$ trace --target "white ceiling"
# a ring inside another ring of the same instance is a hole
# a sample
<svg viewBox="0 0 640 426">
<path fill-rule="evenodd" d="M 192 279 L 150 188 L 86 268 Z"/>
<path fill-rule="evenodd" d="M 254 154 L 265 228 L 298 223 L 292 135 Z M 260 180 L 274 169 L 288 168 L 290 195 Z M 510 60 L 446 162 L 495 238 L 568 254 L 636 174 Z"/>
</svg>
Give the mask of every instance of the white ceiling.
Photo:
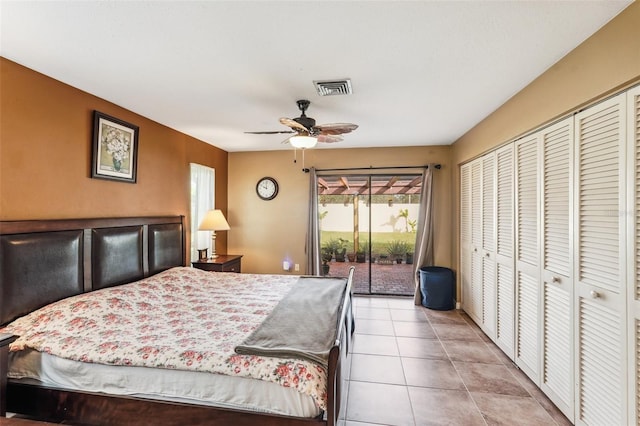
<svg viewBox="0 0 640 426">
<path fill-rule="evenodd" d="M 243 131 L 288 130 L 278 122 L 279 117 L 298 117 L 297 98 L 312 101 L 307 114 L 319 123 L 352 122 L 361 126 L 333 148 L 385 146 L 449 145 L 614 17 L 633 1 L 285 1 L 0 1 L 0 55 L 230 152 L 287 149 L 281 142 L 287 135 L 246 135 Z M 353 95 L 318 97 L 312 81 L 351 78 Z"/>
</svg>

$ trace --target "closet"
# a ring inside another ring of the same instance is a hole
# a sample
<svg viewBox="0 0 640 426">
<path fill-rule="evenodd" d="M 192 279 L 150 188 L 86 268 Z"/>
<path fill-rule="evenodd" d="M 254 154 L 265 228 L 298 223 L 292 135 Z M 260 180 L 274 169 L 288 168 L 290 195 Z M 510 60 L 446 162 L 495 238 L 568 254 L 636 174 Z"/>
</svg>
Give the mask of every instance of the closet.
<svg viewBox="0 0 640 426">
<path fill-rule="evenodd" d="M 462 274 L 464 286 L 469 297 L 465 300 L 465 309 L 472 319 L 483 326 L 483 330 L 490 336 L 495 336 L 497 299 L 496 297 L 495 262 L 495 222 L 496 218 L 495 213 L 495 153 L 485 155 L 482 159 L 461 167 L 461 172 L 463 177 L 461 191 L 465 193 L 461 206 L 461 247 L 464 247 L 461 261 L 462 267 L 466 272 Z"/>
<path fill-rule="evenodd" d="M 538 375 L 539 367 L 539 317 L 538 313 L 540 305 L 539 286 L 539 256 L 538 252 L 539 242 L 538 203 L 539 187 L 537 166 L 539 157 L 538 136 L 534 135 L 515 142 L 516 174 L 516 221 L 515 244 L 516 248 L 515 265 L 516 332 L 515 360 L 517 365 L 539 385 Z"/>
<path fill-rule="evenodd" d="M 624 407 L 626 399 L 626 333 L 625 302 L 626 298 L 625 265 L 625 143 L 625 95 L 620 95 L 576 115 L 575 126 L 577 173 L 575 185 L 576 196 L 575 245 L 574 265 L 576 274 L 574 281 L 576 296 L 574 300 L 576 313 L 576 390 L 580 397 L 576 402 L 576 424 L 627 424 Z"/>
<path fill-rule="evenodd" d="M 640 416 L 640 87 L 635 87 L 501 147 L 460 167 L 460 277 L 463 308 L 483 330 L 541 389 L 573 423 L 580 425 L 615 425 L 638 424 Z"/>
<path fill-rule="evenodd" d="M 573 329 L 572 301 L 573 297 L 572 284 L 572 235 L 571 228 L 573 220 L 572 186 L 573 182 L 573 143 L 574 137 L 573 118 L 568 118 L 540 132 L 541 163 L 541 194 L 540 199 L 541 255 L 541 360 L 540 387 L 550 398 L 569 418 L 573 418 L 573 366 L 572 351 L 574 334 Z"/>
<path fill-rule="evenodd" d="M 627 213 L 627 258 L 629 258 L 627 288 L 627 310 L 628 314 L 627 325 L 628 359 L 627 367 L 629 380 L 628 385 L 628 418 L 636 424 L 640 423 L 640 86 L 628 91 L 627 102 L 628 119 L 627 144 L 628 171 L 627 176 L 628 186 Z"/>
<path fill-rule="evenodd" d="M 509 145 L 496 151 L 496 236 L 496 329 L 495 342 L 510 358 L 514 359 L 514 351 L 515 333 L 514 326 L 515 304 L 513 283 L 514 271 L 514 244 L 513 240 L 514 224 L 514 171 L 513 146 Z"/>
</svg>

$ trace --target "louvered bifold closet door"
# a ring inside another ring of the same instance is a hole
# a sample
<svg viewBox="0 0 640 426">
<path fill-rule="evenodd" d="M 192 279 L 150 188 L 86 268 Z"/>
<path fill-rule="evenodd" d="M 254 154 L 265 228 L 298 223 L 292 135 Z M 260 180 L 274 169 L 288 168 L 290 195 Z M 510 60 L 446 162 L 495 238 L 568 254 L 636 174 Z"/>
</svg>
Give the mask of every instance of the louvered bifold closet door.
<svg viewBox="0 0 640 426">
<path fill-rule="evenodd" d="M 466 164 L 460 167 L 460 266 L 460 281 L 462 296 L 462 308 L 468 312 L 472 309 L 471 276 L 471 258 L 472 246 L 471 231 L 472 227 L 471 216 L 471 168 L 470 164 Z"/>
<path fill-rule="evenodd" d="M 516 331 L 515 362 L 536 384 L 540 384 L 539 375 L 539 354 L 540 350 L 539 337 L 539 301 L 540 295 L 539 274 L 539 233 L 538 194 L 539 172 L 539 151 L 538 134 L 515 141 L 516 174 L 516 267 L 515 274 L 516 296 Z"/>
<path fill-rule="evenodd" d="M 626 425 L 628 417 L 626 408 L 627 394 L 626 330 L 625 239 L 625 170 L 626 96 L 622 94 L 581 112 L 576 115 L 575 125 L 576 175 L 574 191 L 576 195 L 574 216 L 576 223 L 574 248 L 576 330 L 576 423 L 591 425 Z"/>
<path fill-rule="evenodd" d="M 482 272 L 482 306 L 483 310 L 481 327 L 486 334 L 493 339 L 495 338 L 496 314 L 495 249 L 495 202 L 496 198 L 495 193 L 495 153 L 490 153 L 482 157 Z"/>
<path fill-rule="evenodd" d="M 627 211 L 631 212 L 628 216 L 628 234 L 629 267 L 627 291 L 629 317 L 628 318 L 629 374 L 629 384 L 628 413 L 631 424 L 640 424 L 640 86 L 628 91 L 627 96 L 627 105 L 628 127 L 627 136 L 628 158 L 628 168 L 630 172 L 628 176 L 629 188 L 628 207 Z"/>
<path fill-rule="evenodd" d="M 496 303 L 497 317 L 495 342 L 505 354 L 514 360 L 514 351 L 515 297 L 514 274 L 514 171 L 513 144 L 509 144 L 496 152 L 496 261 Z"/>
<path fill-rule="evenodd" d="M 471 309 L 467 312 L 470 316 L 477 324 L 482 325 L 483 305 L 482 301 L 483 297 L 483 275 L 482 266 L 483 262 L 482 249 L 482 161 L 481 158 L 471 162 L 471 236 L 472 240 L 471 261 Z"/>
<path fill-rule="evenodd" d="M 573 365 L 573 321 L 572 308 L 573 304 L 572 261 L 572 247 L 571 234 L 572 214 L 573 126 L 573 116 L 541 131 L 542 147 L 542 240 L 543 288 L 542 307 L 542 361 L 541 388 L 569 419 L 574 419 Z"/>
</svg>

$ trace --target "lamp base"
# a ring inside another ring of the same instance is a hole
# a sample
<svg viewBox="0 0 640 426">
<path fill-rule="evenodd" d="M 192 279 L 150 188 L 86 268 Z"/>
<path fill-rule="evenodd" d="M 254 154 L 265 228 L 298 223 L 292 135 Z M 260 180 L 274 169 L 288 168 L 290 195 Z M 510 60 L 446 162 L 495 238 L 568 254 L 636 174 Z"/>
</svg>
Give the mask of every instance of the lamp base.
<svg viewBox="0 0 640 426">
<path fill-rule="evenodd" d="M 216 252 L 216 232 L 215 229 L 212 233 L 211 237 L 212 239 L 212 247 L 210 260 L 212 260 L 218 257 L 218 255 Z"/>
</svg>

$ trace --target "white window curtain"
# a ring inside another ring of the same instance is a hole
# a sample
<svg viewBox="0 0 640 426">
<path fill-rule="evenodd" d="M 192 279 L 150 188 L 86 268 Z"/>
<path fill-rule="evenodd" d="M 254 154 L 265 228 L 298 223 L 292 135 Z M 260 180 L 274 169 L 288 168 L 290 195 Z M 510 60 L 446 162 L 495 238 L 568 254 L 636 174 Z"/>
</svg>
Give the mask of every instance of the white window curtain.
<svg viewBox="0 0 640 426">
<path fill-rule="evenodd" d="M 423 174 L 419 213 L 415 248 L 414 271 L 414 281 L 415 285 L 414 302 L 417 306 L 421 304 L 422 298 L 418 273 L 420 268 L 424 266 L 433 266 L 434 262 L 434 240 L 433 235 L 434 231 L 433 214 L 433 169 L 436 165 L 430 164 Z"/>
<path fill-rule="evenodd" d="M 211 248 L 211 231 L 198 231 L 198 227 L 208 210 L 215 208 L 215 169 L 195 163 L 190 163 L 191 189 L 191 260 L 194 261 L 198 259 L 198 249 Z"/>
<path fill-rule="evenodd" d="M 306 273 L 310 275 L 320 275 L 321 262 L 320 251 L 320 237 L 318 209 L 317 200 L 318 200 L 317 179 L 316 169 L 312 167 L 310 171 L 309 208 L 306 242 L 305 246 L 307 258 Z"/>
</svg>

